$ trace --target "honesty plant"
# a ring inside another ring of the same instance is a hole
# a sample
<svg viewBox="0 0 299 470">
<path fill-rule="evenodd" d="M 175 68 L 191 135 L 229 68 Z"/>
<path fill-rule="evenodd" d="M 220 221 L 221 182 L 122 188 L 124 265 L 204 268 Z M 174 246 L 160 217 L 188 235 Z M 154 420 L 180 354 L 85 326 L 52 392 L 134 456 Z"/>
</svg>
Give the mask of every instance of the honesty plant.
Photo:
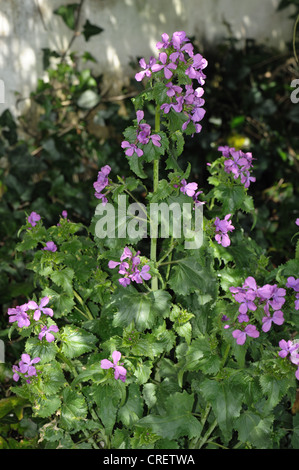
<svg viewBox="0 0 299 470">
<path fill-rule="evenodd" d="M 131 176 L 126 178 L 114 174 L 113 164 L 99 167 L 97 181 L 91 183 L 91 194 L 99 203 L 90 227 L 73 222 L 69 212 L 63 213 L 56 226 L 46 228 L 42 214 L 30 213 L 16 251 L 32 253 L 32 261 L 28 267 L 35 272 L 36 295 L 21 305 L 8 308 L 11 338 L 20 335 L 25 349 L 19 364 L 13 364 L 13 392 L 30 403 L 33 419 L 37 418 L 41 446 L 58 448 L 182 449 L 207 447 L 276 448 L 283 439 L 293 439 L 288 430 L 294 427 L 288 404 L 294 401 L 299 373 L 299 341 L 296 337 L 299 326 L 299 271 L 298 246 L 295 258 L 274 268 L 261 247 L 253 239 L 249 227 L 256 217 L 253 200 L 248 191 L 254 191 L 254 156 L 216 141 L 215 147 L 222 154 L 207 164 L 210 191 L 203 193 L 184 152 L 185 138 L 200 138 L 205 110 L 204 88 L 206 77 L 207 60 L 198 52 L 182 30 L 170 36 L 165 33 L 157 44 L 157 57 L 142 58 L 135 79 L 144 85 L 143 91 L 133 99 L 136 116 L 124 132 L 120 145 L 124 160 L 131 170 Z M 153 226 L 152 213 L 147 206 L 158 208 L 157 230 L 141 232 L 137 228 L 145 220 Z M 192 227 L 176 236 L 174 225 L 181 222 Z M 198 230 L 202 235 L 198 246 L 186 245 Z M 108 225 L 102 236 L 97 235 L 96 225 L 103 220 Z M 127 212 L 121 207 L 122 196 L 135 209 Z M 196 228 L 195 216 L 202 213 L 202 224 Z M 167 222 L 170 228 L 166 237 L 162 229 Z M 279 426 L 282 414 L 285 426 Z M 129 224 L 131 231 L 123 230 Z"/>
</svg>

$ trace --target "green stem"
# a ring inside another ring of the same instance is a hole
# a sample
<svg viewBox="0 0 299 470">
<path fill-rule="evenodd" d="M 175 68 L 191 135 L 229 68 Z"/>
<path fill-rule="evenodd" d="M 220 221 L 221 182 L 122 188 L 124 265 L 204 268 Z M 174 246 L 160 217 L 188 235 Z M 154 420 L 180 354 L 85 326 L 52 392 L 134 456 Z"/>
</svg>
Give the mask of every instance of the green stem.
<svg viewBox="0 0 299 470">
<path fill-rule="evenodd" d="M 173 239 L 173 235 L 171 238 L 170 246 L 168 250 L 160 259 L 157 264 L 157 267 L 160 266 L 160 265 L 164 260 L 165 259 L 169 256 L 177 244 L 176 240 L 174 243 Z"/>
<path fill-rule="evenodd" d="M 68 366 L 72 371 L 74 376 L 76 377 L 78 374 L 74 366 L 70 360 L 61 352 L 58 352 L 58 356 L 64 363 L 68 365 Z"/>
<path fill-rule="evenodd" d="M 217 420 L 215 420 L 209 428 L 203 437 L 199 444 L 197 448 L 199 449 L 203 447 L 203 446 L 207 441 L 210 436 L 216 427 L 218 423 L 217 424 Z"/>
<path fill-rule="evenodd" d="M 92 320 L 94 319 L 92 314 L 87 306 L 84 302 L 83 300 L 77 292 L 73 289 L 73 292 L 76 298 L 83 307 L 84 308 L 87 315 L 90 320 Z"/>
<path fill-rule="evenodd" d="M 158 188 L 159 180 L 159 160 L 154 160 L 153 165 L 153 193 L 155 194 Z M 150 258 L 155 264 L 157 260 L 157 241 L 158 239 L 154 237 L 151 238 L 151 243 Z M 160 111 L 159 106 L 156 106 L 155 119 L 155 132 L 159 132 L 160 130 Z M 152 279 L 152 290 L 158 290 L 158 280 L 157 276 L 153 276 Z"/>
<path fill-rule="evenodd" d="M 225 365 L 228 357 L 228 355 L 230 351 L 231 346 L 229 345 L 227 345 L 227 347 L 225 351 L 221 366 L 221 370 Z"/>
</svg>

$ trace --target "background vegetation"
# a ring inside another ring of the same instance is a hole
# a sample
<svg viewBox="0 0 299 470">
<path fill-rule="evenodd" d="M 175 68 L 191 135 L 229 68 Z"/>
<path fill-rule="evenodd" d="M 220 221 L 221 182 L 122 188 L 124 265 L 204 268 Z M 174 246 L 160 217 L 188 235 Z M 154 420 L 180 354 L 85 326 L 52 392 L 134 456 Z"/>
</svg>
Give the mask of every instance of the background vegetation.
<svg viewBox="0 0 299 470">
<path fill-rule="evenodd" d="M 0 365 L 0 441 L 11 447 L 36 447 L 37 427 L 20 403 L 9 400 L 12 381 L 11 366 L 23 350 L 22 340 L 8 340 L 7 308 L 23 303 L 35 290 L 32 273 L 26 269 L 27 258 L 15 251 L 19 229 L 25 222 L 25 215 L 35 211 L 42 214 L 46 225 L 57 224 L 62 211 L 67 209 L 70 220 L 89 226 L 96 204 L 92 185 L 101 166 L 109 163 L 113 172 L 126 176 L 127 167 L 120 144 L 123 139 L 122 132 L 136 115 L 131 100 L 143 87 L 133 79 L 118 97 L 107 97 L 102 86 L 102 77 L 92 75 L 91 62 L 95 60 L 87 51 L 81 58 L 71 53 L 61 56 L 56 51 L 44 50 L 44 66 L 50 81 L 39 80 L 36 91 L 32 93 L 30 109 L 19 120 L 15 120 L 8 108 L 0 117 L 0 282 L 0 337 L 6 344 L 6 363 Z M 293 221 L 299 217 L 298 197 L 299 159 L 299 106 L 290 101 L 291 81 L 299 76 L 291 39 L 287 53 L 282 53 L 250 40 L 242 47 L 233 38 L 229 37 L 211 49 L 200 51 L 208 60 L 207 79 L 205 87 L 206 113 L 201 134 L 188 140 L 185 151 L 192 168 L 191 180 L 196 181 L 205 194 L 208 190 L 206 165 L 219 156 L 218 145 L 228 145 L 252 152 L 254 159 L 254 175 L 258 179 L 253 187 L 256 210 L 251 236 L 258 242 L 275 267 L 286 261 L 294 249 L 295 243 L 290 242 L 296 231 Z M 74 31 L 76 26 L 75 12 L 68 9 L 57 11 Z M 86 23 L 83 33 L 86 39 L 96 33 L 100 44 L 102 29 Z M 299 3 L 286 0 L 280 3 L 280 9 L 292 3 L 299 7 Z M 138 56 L 131 69 L 138 68 Z M 147 110 L 153 117 L 153 110 Z"/>
</svg>

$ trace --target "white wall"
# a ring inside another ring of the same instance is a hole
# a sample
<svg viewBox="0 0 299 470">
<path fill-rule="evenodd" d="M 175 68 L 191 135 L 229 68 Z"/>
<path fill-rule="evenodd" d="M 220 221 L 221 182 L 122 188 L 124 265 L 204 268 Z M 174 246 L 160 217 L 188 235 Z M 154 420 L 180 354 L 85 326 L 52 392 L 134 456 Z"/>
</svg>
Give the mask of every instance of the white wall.
<svg viewBox="0 0 299 470">
<path fill-rule="evenodd" d="M 95 56 L 99 63 L 97 71 L 116 74 L 120 76 L 133 72 L 128 65 L 129 60 L 138 56 L 148 57 L 157 53 L 155 45 L 164 31 L 171 35 L 173 31 L 184 30 L 189 35 L 194 35 L 198 40 L 212 43 L 228 36 L 224 21 L 230 24 L 235 37 L 240 39 L 251 38 L 270 44 L 282 50 L 286 47 L 286 42 L 291 41 L 293 21 L 289 19 L 290 9 L 279 12 L 275 11 L 279 0 L 85 0 L 82 11 L 81 25 L 88 19 L 91 23 L 105 28 L 103 33 L 93 37 L 86 43 L 83 37 L 79 37 L 75 40 L 72 50 L 80 52 L 87 50 Z M 0 80 L 3 80 L 5 89 L 5 103 L 0 103 L 0 113 L 8 107 L 17 115 L 24 107 L 26 100 L 21 101 L 17 109 L 15 93 L 19 93 L 22 98 L 26 98 L 35 87 L 38 78 L 42 76 L 42 48 L 47 47 L 63 51 L 67 46 L 72 35 L 59 16 L 53 14 L 53 10 L 59 6 L 79 2 L 79 0 L 0 0 Z"/>
</svg>

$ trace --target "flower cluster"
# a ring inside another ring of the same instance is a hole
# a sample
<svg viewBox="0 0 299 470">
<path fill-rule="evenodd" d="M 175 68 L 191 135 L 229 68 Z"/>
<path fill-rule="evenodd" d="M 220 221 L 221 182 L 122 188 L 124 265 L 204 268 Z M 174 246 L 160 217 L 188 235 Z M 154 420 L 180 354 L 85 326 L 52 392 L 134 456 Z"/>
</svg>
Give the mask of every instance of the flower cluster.
<svg viewBox="0 0 299 470">
<path fill-rule="evenodd" d="M 137 127 L 136 138 L 133 144 L 126 140 L 122 141 L 121 146 L 125 150 L 125 154 L 130 157 L 135 153 L 136 153 L 138 157 L 141 157 L 144 153 L 142 149 L 139 145 L 146 145 L 151 141 L 155 146 L 159 147 L 161 146 L 160 139 L 161 141 L 161 136 L 157 134 L 151 134 L 151 127 L 148 123 L 141 122 L 144 118 L 144 113 L 141 109 L 136 112 L 137 120 Z"/>
<path fill-rule="evenodd" d="M 297 279 L 296 279 L 292 276 L 290 277 L 288 277 L 286 285 L 286 287 L 293 289 L 296 293 L 295 308 L 295 310 L 299 310 L 299 278 Z"/>
<path fill-rule="evenodd" d="M 273 323 L 277 325 L 282 325 L 284 322 L 284 317 L 281 309 L 285 301 L 286 290 L 284 288 L 280 288 L 275 284 L 273 285 L 267 284 L 261 287 L 258 287 L 255 280 L 251 275 L 245 281 L 242 287 L 230 287 L 229 289 L 233 296 L 236 302 L 240 304 L 238 320 L 241 323 L 250 321 L 248 314 L 249 311 L 255 311 L 262 304 L 265 314 L 262 318 L 262 331 L 267 332 L 269 331 Z"/>
<path fill-rule="evenodd" d="M 262 306 L 265 314 L 262 318 L 262 332 L 268 332 L 271 328 L 272 324 L 281 325 L 284 323 L 284 315 L 281 309 L 286 301 L 285 297 L 287 292 L 286 289 L 279 287 L 275 284 L 274 285 L 266 284 L 261 287 L 258 286 L 255 279 L 251 276 L 248 276 L 241 287 L 230 287 L 229 289 L 235 300 L 239 304 L 239 309 L 238 322 L 243 324 L 243 329 L 234 329 L 231 334 L 236 340 L 237 345 L 244 345 L 247 335 L 257 339 L 260 334 L 255 325 L 250 324 L 249 311 L 255 312 L 259 306 Z M 279 356 L 283 358 L 289 356 L 290 361 L 294 364 L 298 366 L 295 376 L 299 381 L 299 342 L 293 341 L 280 340 L 279 345 L 280 349 Z M 299 280 L 289 276 L 286 283 L 286 287 L 291 288 L 297 292 L 299 291 Z M 229 319 L 226 315 L 222 315 L 222 321 L 225 322 L 224 329 L 230 328 Z M 295 307 L 299 307 L 297 303 Z"/>
<path fill-rule="evenodd" d="M 202 107 L 205 102 L 202 96 L 204 92 L 202 85 L 204 85 L 206 76 L 203 72 L 207 65 L 207 61 L 200 53 L 194 54 L 194 47 L 189 41 L 184 31 L 174 32 L 171 39 L 166 33 L 162 34 L 162 40 L 156 44 L 158 50 L 164 49 L 159 54 L 158 62 L 153 56 L 151 57 L 148 65 L 143 57 L 139 63 L 143 70 L 135 75 L 135 80 L 140 81 L 145 77 L 150 77 L 153 73 L 162 71 L 166 80 L 173 80 L 175 70 L 183 68 L 185 74 L 192 81 L 193 79 L 197 80 L 199 86 L 195 90 L 192 84 L 186 84 L 182 87 L 170 81 L 166 84 L 167 90 L 168 102 L 162 104 L 161 109 L 166 115 L 171 109 L 179 113 L 183 112 L 187 118 L 183 124 L 181 129 L 185 130 L 190 122 L 194 123 L 195 132 L 199 133 L 202 127 L 199 123 L 205 115 L 205 111 Z"/>
<path fill-rule="evenodd" d="M 57 325 L 52 325 L 48 326 L 44 324 L 44 319 L 48 317 L 53 317 L 53 310 L 47 306 L 50 300 L 49 297 L 45 296 L 40 301 L 38 305 L 33 299 L 24 304 L 12 308 L 8 308 L 9 323 L 17 322 L 17 326 L 20 328 L 26 328 L 33 324 L 40 326 L 41 330 L 38 337 L 41 342 L 45 336 L 46 342 L 52 342 L 55 338 L 52 332 L 59 332 Z M 39 356 L 31 360 L 29 354 L 23 354 L 18 366 L 14 365 L 12 369 L 14 373 L 13 378 L 17 382 L 19 379 L 20 375 L 26 378 L 26 382 L 30 383 L 29 378 L 37 375 L 36 368 L 32 365 L 40 361 Z"/>
<path fill-rule="evenodd" d="M 19 365 L 14 365 L 12 368 L 13 372 L 14 372 L 13 376 L 13 380 L 17 382 L 19 380 L 20 376 L 20 375 L 26 378 L 26 382 L 29 383 L 31 382 L 30 378 L 34 377 L 32 376 L 37 376 L 37 372 L 35 367 L 36 366 L 32 365 L 38 363 L 41 359 L 38 357 L 36 357 L 31 360 L 31 358 L 28 354 L 24 353 L 21 357 L 21 361 L 19 361 Z"/>
<path fill-rule="evenodd" d="M 13 308 L 9 308 L 7 313 L 10 317 L 8 323 L 17 322 L 19 328 L 21 328 L 30 326 L 32 319 L 36 321 L 40 319 L 42 313 L 51 317 L 53 316 L 53 309 L 46 307 L 50 299 L 47 297 L 43 297 L 41 300 L 39 305 L 34 301 L 30 301 L 20 306 L 17 306 Z"/>
<path fill-rule="evenodd" d="M 231 214 L 227 214 L 223 220 L 220 220 L 217 216 L 214 223 L 216 230 L 215 240 L 224 247 L 228 247 L 229 246 L 231 242 L 229 236 L 228 237 L 228 232 L 232 232 L 235 228 L 232 224 L 230 220 Z"/>
<path fill-rule="evenodd" d="M 279 346 L 281 350 L 279 351 L 278 355 L 282 358 L 288 357 L 291 362 L 297 366 L 298 366 L 295 375 L 298 380 L 299 380 L 299 344 L 295 341 L 285 341 L 284 339 L 279 342 Z"/>
<path fill-rule="evenodd" d="M 224 169 L 226 173 L 232 173 L 235 180 L 240 177 L 241 182 L 245 188 L 249 187 L 251 182 L 255 182 L 256 178 L 251 176 L 250 171 L 252 167 L 252 162 L 253 158 L 250 152 L 245 153 L 240 150 L 235 150 L 235 148 L 227 146 L 221 146 L 217 148 L 222 154 L 225 158 L 224 165 Z"/>
<path fill-rule="evenodd" d="M 123 277 L 119 278 L 119 283 L 124 287 L 128 286 L 132 281 L 139 283 L 143 283 L 143 280 L 150 280 L 151 276 L 148 271 L 150 269 L 149 265 L 144 265 L 140 270 L 139 267 L 141 261 L 139 257 L 140 252 L 138 251 L 135 256 L 128 247 L 125 247 L 123 252 L 120 258 L 120 263 L 112 260 L 109 261 L 108 266 L 110 269 L 114 269 L 117 266 L 119 266 L 119 272 Z"/>
<path fill-rule="evenodd" d="M 43 297 L 38 305 L 35 301 L 30 301 L 20 306 L 8 309 L 9 323 L 17 322 L 19 328 L 29 327 L 32 321 L 38 322 L 40 319 L 42 314 L 51 317 L 53 316 L 53 310 L 46 306 L 49 302 L 50 299 L 47 297 Z M 56 325 L 52 325 L 48 328 L 46 325 L 41 325 L 41 331 L 39 335 L 40 341 L 45 336 L 47 341 L 51 343 L 54 339 L 54 336 L 49 332 L 58 332 L 58 328 Z"/>
<path fill-rule="evenodd" d="M 104 206 L 106 205 L 108 201 L 106 197 L 102 192 L 109 184 L 108 176 L 112 168 L 108 165 L 104 165 L 98 173 L 97 180 L 98 181 L 94 182 L 93 186 L 96 192 L 95 191 L 95 196 L 97 199 L 101 199 Z"/>
<path fill-rule="evenodd" d="M 110 360 L 106 359 L 101 360 L 101 368 L 104 369 L 108 369 L 113 368 L 114 370 L 114 377 L 116 380 L 119 379 L 123 382 L 125 382 L 126 378 L 126 374 L 127 372 L 122 363 L 119 366 L 118 363 L 121 358 L 121 353 L 118 351 L 114 351 L 112 354 L 113 364 Z"/>
</svg>

